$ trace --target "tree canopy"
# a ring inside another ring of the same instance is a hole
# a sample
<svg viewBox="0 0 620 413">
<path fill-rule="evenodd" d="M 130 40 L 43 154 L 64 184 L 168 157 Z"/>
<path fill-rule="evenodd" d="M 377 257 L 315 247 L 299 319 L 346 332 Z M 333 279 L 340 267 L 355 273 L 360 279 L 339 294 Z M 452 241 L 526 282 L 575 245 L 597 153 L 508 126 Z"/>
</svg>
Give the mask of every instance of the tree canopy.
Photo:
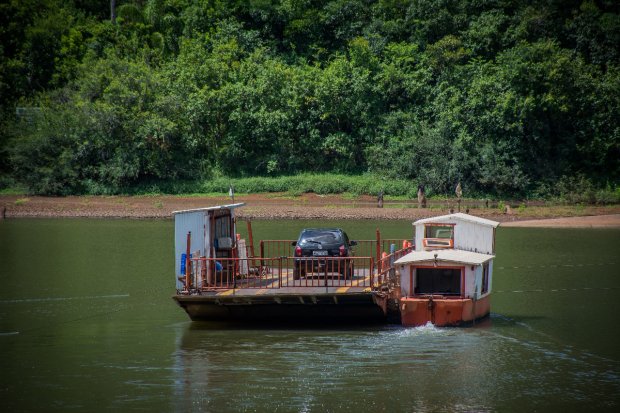
<svg viewBox="0 0 620 413">
<path fill-rule="evenodd" d="M 113 20 L 109 3 L 91 0 L 6 0 L 0 3 L 0 187 L 17 182 L 40 194 L 115 193 L 147 181 L 198 180 L 218 176 L 257 176 L 323 172 L 354 174 L 366 173 L 410 179 L 440 193 L 452 190 L 457 181 L 473 191 L 497 194 L 524 194 L 571 179 L 585 179 L 597 185 L 618 185 L 620 172 L 620 3 L 612 0 L 160 0 L 115 1 Z"/>
</svg>

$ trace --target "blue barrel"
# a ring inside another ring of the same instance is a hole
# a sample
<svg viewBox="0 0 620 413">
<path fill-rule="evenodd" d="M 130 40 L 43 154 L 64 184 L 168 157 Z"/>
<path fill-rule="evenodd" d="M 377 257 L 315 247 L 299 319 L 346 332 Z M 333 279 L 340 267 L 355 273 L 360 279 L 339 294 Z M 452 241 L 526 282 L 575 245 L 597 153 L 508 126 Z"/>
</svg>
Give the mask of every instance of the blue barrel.
<svg viewBox="0 0 620 413">
<path fill-rule="evenodd" d="M 186 253 L 182 253 L 181 255 L 181 259 L 180 274 L 185 275 L 186 273 Z M 192 256 L 190 253 L 190 260 Z"/>
<path fill-rule="evenodd" d="M 181 259 L 180 274 L 185 275 L 186 271 L 186 253 L 182 253 L 181 255 Z"/>
</svg>

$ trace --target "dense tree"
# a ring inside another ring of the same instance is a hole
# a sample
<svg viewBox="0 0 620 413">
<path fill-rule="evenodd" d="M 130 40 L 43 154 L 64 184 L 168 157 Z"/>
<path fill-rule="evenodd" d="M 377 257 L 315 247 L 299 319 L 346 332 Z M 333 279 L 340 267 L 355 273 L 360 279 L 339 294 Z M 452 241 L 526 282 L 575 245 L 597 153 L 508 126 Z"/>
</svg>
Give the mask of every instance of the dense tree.
<svg viewBox="0 0 620 413">
<path fill-rule="evenodd" d="M 578 177 L 595 185 L 618 185 L 620 172 L 620 6 L 612 0 L 537 1 L 462 0 L 219 0 L 17 1 L 0 2 L 0 187 L 20 182 L 37 194 L 116 193 L 148 181 L 197 180 L 219 175 L 240 176 L 291 174 L 305 172 L 375 173 L 380 176 L 413 179 L 436 191 L 450 193 L 458 180 L 468 189 L 497 194 L 523 194 Z"/>
</svg>

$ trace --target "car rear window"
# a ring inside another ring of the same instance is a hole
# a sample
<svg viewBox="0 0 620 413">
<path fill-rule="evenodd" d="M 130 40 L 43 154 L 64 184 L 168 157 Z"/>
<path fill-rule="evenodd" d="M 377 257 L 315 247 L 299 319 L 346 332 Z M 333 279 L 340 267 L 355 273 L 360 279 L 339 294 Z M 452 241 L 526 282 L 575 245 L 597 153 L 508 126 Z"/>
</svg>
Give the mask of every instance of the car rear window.
<svg viewBox="0 0 620 413">
<path fill-rule="evenodd" d="M 306 230 L 301 234 L 299 243 L 302 244 L 323 243 L 327 244 L 336 243 L 342 243 L 343 241 L 342 233 L 339 231 L 312 230 Z"/>
</svg>

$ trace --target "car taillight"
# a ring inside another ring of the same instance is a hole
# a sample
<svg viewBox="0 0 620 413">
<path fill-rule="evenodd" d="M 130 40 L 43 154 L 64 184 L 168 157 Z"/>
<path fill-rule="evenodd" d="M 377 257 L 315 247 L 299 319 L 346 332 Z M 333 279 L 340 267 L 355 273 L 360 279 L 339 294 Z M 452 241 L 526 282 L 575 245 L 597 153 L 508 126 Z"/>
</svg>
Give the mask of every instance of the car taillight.
<svg viewBox="0 0 620 413">
<path fill-rule="evenodd" d="M 295 251 L 295 256 L 300 257 L 302 256 L 302 250 L 300 246 L 296 246 Z"/>
<path fill-rule="evenodd" d="M 344 246 L 345 245 L 341 245 L 339 248 L 339 255 L 342 256 L 346 256 L 347 254 L 347 252 Z"/>
</svg>

